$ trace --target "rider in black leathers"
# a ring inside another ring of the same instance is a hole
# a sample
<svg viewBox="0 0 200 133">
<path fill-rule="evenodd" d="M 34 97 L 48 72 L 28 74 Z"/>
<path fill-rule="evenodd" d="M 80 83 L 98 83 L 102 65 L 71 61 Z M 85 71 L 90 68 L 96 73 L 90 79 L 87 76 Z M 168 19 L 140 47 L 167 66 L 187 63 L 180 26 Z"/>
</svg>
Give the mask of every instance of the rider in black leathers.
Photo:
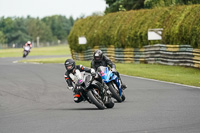
<svg viewBox="0 0 200 133">
<path fill-rule="evenodd" d="M 74 81 L 73 81 L 72 77 L 80 77 L 80 72 L 84 71 L 92 74 L 95 78 L 95 79 L 101 83 L 102 83 L 102 88 L 106 88 L 104 89 L 108 91 L 106 92 L 109 93 L 111 92 L 108 92 L 109 88 L 107 86 L 102 80 L 101 76 L 98 76 L 98 73 L 97 75 L 94 69 L 87 68 L 81 65 L 75 65 L 75 61 L 72 59 L 67 59 L 64 64 L 67 71 L 66 71 L 64 76 L 66 81 L 68 85 L 68 87 L 71 91 L 72 89 L 74 93 L 74 101 L 77 103 L 81 102 L 83 100 L 81 96 L 80 97 L 80 93 L 76 87 L 72 84 L 76 82 Z M 108 96 L 107 94 L 106 96 Z"/>
<path fill-rule="evenodd" d="M 105 56 L 101 50 L 96 50 L 93 55 L 93 60 L 91 62 L 91 68 L 95 69 L 96 71 L 99 66 L 103 66 L 107 67 L 109 66 L 111 67 L 111 71 L 116 74 L 121 81 L 122 83 L 122 89 L 126 89 L 127 87 L 122 81 L 120 76 L 118 72 L 116 71 L 116 67 L 114 63 L 106 56 Z"/>
</svg>

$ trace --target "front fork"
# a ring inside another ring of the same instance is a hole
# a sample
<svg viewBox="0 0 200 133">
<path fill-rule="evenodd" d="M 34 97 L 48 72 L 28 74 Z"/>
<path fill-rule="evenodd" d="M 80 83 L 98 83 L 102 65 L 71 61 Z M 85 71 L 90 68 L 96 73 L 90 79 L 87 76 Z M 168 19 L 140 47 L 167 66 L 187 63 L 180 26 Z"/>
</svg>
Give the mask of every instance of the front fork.
<svg viewBox="0 0 200 133">
<path fill-rule="evenodd" d="M 118 89 L 120 96 L 122 96 L 122 90 L 121 86 L 122 84 L 121 79 L 120 81 L 117 77 L 113 82 L 113 84 L 115 84 L 117 89 Z"/>
</svg>

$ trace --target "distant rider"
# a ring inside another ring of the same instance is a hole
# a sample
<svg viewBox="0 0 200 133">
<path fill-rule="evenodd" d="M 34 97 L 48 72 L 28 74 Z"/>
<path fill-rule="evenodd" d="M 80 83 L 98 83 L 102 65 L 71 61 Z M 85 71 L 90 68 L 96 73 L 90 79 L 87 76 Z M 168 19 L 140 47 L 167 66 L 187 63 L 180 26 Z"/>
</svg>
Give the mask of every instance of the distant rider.
<svg viewBox="0 0 200 133">
<path fill-rule="evenodd" d="M 106 91 L 107 89 L 108 91 L 107 85 L 102 81 L 101 77 L 97 75 L 94 69 L 87 68 L 81 65 L 75 65 L 75 61 L 72 59 L 67 59 L 64 64 L 67 71 L 66 72 L 64 76 L 66 81 L 68 85 L 68 87 L 71 91 L 72 89 L 74 93 L 74 101 L 77 103 L 81 102 L 83 99 L 80 94 L 80 93 L 77 88 L 72 84 L 75 84 L 76 81 L 74 80 L 77 80 L 76 77 L 81 78 L 81 74 L 80 72 L 84 71 L 90 73 L 94 76 L 95 76 L 95 79 L 101 83 L 102 83 L 102 87 L 104 87 Z"/>
<path fill-rule="evenodd" d="M 29 46 L 31 50 L 32 46 L 32 45 L 30 41 L 26 41 L 28 42 L 24 45 L 27 46 Z"/>
<path fill-rule="evenodd" d="M 111 71 L 116 74 L 121 81 L 122 83 L 122 89 L 126 89 L 127 87 L 122 81 L 120 76 L 118 72 L 116 71 L 116 67 L 114 63 L 106 56 L 105 56 L 101 50 L 96 50 L 93 55 L 93 60 L 91 62 L 91 68 L 95 69 L 96 71 L 98 67 L 101 66 L 107 67 L 109 66 L 111 67 Z"/>
</svg>

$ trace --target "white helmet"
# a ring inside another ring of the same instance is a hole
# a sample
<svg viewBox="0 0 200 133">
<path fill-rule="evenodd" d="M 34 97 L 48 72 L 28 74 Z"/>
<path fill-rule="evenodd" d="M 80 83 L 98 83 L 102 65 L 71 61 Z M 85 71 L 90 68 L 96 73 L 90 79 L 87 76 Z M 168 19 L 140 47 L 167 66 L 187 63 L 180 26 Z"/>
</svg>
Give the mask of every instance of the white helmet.
<svg viewBox="0 0 200 133">
<path fill-rule="evenodd" d="M 30 40 L 29 42 L 28 40 L 27 44 L 31 44 Z"/>
</svg>

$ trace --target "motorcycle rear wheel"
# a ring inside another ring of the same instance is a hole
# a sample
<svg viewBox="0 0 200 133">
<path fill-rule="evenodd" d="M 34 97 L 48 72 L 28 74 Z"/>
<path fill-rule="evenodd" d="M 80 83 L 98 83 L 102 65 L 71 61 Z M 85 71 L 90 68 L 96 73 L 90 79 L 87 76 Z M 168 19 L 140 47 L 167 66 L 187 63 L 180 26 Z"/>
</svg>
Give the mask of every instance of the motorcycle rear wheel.
<svg viewBox="0 0 200 133">
<path fill-rule="evenodd" d="M 124 92 L 122 92 L 122 101 L 125 101 L 126 98 Z"/>
<path fill-rule="evenodd" d="M 114 107 L 114 103 L 110 97 L 110 102 L 104 105 L 108 108 L 113 108 Z"/>
</svg>

